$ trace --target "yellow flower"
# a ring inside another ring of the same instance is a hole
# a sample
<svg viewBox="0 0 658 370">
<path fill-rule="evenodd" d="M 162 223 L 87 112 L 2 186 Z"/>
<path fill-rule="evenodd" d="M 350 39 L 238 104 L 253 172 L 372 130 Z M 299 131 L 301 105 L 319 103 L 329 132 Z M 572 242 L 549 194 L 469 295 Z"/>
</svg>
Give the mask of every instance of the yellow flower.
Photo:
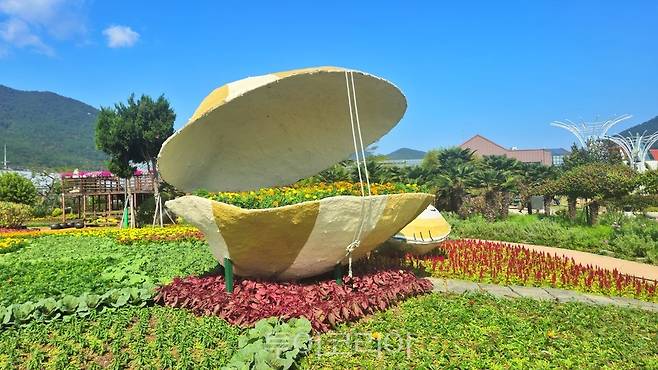
<svg viewBox="0 0 658 370">
<path fill-rule="evenodd" d="M 372 340 L 376 340 L 377 341 L 381 340 L 382 336 L 383 335 L 379 332 L 373 332 L 371 335 Z"/>
</svg>

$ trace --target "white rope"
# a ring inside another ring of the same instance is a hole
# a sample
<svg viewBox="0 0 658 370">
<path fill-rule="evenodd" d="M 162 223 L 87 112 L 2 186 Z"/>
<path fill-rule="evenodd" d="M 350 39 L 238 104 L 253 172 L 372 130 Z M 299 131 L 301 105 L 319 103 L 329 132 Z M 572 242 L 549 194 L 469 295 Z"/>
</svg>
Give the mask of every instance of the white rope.
<svg viewBox="0 0 658 370">
<path fill-rule="evenodd" d="M 353 72 L 346 71 L 345 74 L 347 94 L 351 126 L 357 169 L 361 191 L 361 207 L 359 227 L 355 231 L 352 241 L 347 247 L 348 267 L 348 275 L 352 278 L 352 254 L 355 249 L 359 247 L 365 223 L 370 217 L 372 209 L 372 205 L 370 201 L 368 203 L 368 210 L 366 214 L 365 200 L 366 194 L 361 167 L 361 163 L 363 162 L 365 178 L 366 180 L 368 197 L 372 195 L 367 166 L 360 125 L 354 80 L 353 76 Z M 357 134 L 358 136 L 358 144 L 357 141 Z"/>
<path fill-rule="evenodd" d="M 354 105 L 356 121 L 356 125 L 359 138 L 359 142 L 361 150 L 362 158 L 361 156 L 364 166 L 364 170 L 367 183 L 368 196 L 371 196 L 371 190 L 370 186 L 369 175 L 366 163 L 365 149 L 363 143 L 360 124 L 357 101 L 353 76 L 353 72 L 350 72 L 350 76 L 352 87 L 352 96 L 354 100 Z M 364 183 L 361 183 L 362 188 Z"/>
</svg>

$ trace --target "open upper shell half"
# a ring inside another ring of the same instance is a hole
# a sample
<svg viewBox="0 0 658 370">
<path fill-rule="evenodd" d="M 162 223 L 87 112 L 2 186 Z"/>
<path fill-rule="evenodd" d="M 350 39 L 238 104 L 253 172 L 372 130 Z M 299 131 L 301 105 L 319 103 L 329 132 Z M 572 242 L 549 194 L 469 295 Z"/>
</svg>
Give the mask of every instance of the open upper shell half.
<svg viewBox="0 0 658 370">
<path fill-rule="evenodd" d="M 239 191 L 290 184 L 302 178 L 313 175 L 350 156 L 354 151 L 347 92 L 346 72 L 351 72 L 354 82 L 361 132 L 364 145 L 368 145 L 379 139 L 397 124 L 406 110 L 406 99 L 398 88 L 386 80 L 363 72 L 334 67 L 315 67 L 246 78 L 220 87 L 206 97 L 186 125 L 165 142 L 159 155 L 158 167 L 164 180 L 182 190 Z"/>
</svg>

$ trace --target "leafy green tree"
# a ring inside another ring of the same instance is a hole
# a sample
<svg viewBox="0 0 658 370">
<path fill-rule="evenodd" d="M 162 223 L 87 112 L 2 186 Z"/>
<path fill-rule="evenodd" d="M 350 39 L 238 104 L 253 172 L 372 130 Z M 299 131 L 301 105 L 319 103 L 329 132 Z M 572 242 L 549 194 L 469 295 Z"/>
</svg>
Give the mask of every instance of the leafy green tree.
<svg viewBox="0 0 658 370">
<path fill-rule="evenodd" d="M 620 164 L 614 165 L 603 163 L 593 163 L 576 167 L 563 173 L 554 184 L 554 189 L 556 193 L 568 196 L 571 199 L 583 198 L 588 200 L 588 221 L 589 225 L 596 224 L 600 207 L 605 201 L 614 198 L 620 198 L 625 196 L 632 192 L 635 188 L 637 183 L 637 177 L 635 172 L 628 167 Z M 575 214 L 570 214 L 570 218 L 575 218 Z"/>
<path fill-rule="evenodd" d="M 564 157 L 564 162 L 563 167 L 567 170 L 574 168 L 581 165 L 596 163 L 605 163 L 614 165 L 623 163 L 623 158 L 616 144 L 606 140 L 589 140 L 584 148 L 579 147 L 575 144 L 572 145 L 570 153 Z"/>
<path fill-rule="evenodd" d="M 173 125 L 176 116 L 168 101 L 162 96 L 155 100 L 148 96 L 143 95 L 137 100 L 133 94 L 128 98 L 127 103 L 118 103 L 112 108 L 102 108 L 99 114 L 96 125 L 96 143 L 98 148 L 110 156 L 109 169 L 122 178 L 129 179 L 135 170 L 134 165 L 140 163 L 146 163 L 154 186 L 155 198 L 159 200 L 159 178 L 157 172 L 157 156 L 162 145 L 167 138 L 173 134 Z"/>
<path fill-rule="evenodd" d="M 28 179 L 23 177 L 16 173 L 8 172 L 0 175 L 0 201 L 31 205 L 35 203 L 37 196 L 37 190 L 33 183 Z"/>
</svg>

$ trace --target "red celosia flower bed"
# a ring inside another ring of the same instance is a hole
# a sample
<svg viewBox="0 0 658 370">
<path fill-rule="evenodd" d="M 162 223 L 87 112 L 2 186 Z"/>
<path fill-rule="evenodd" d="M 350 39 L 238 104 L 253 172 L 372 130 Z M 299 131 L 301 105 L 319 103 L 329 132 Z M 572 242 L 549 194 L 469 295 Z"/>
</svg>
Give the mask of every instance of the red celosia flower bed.
<svg viewBox="0 0 658 370">
<path fill-rule="evenodd" d="M 438 255 L 418 257 L 407 256 L 407 260 L 412 266 L 423 269 L 436 277 L 457 278 L 504 284 L 547 286 L 620 296 L 630 296 L 650 301 L 658 301 L 658 282 L 644 279 L 597 267 L 576 263 L 573 259 L 530 250 L 524 247 L 503 243 L 472 240 L 450 240 L 440 245 L 445 255 Z"/>
<path fill-rule="evenodd" d="M 241 326 L 249 326 L 261 319 L 274 316 L 284 318 L 305 317 L 311 321 L 314 330 L 324 332 L 340 323 L 356 320 L 368 314 L 384 309 L 405 298 L 431 291 L 433 286 L 430 281 L 416 277 L 412 272 L 404 270 L 384 270 L 347 278 L 343 285 L 339 285 L 333 280 L 325 280 L 309 284 L 265 282 L 249 280 L 236 280 L 233 294 L 225 293 L 224 279 L 220 276 L 176 278 L 171 284 L 159 288 L 155 298 L 158 303 L 174 307 L 189 309 L 198 314 L 219 316 L 233 324 Z"/>
</svg>

